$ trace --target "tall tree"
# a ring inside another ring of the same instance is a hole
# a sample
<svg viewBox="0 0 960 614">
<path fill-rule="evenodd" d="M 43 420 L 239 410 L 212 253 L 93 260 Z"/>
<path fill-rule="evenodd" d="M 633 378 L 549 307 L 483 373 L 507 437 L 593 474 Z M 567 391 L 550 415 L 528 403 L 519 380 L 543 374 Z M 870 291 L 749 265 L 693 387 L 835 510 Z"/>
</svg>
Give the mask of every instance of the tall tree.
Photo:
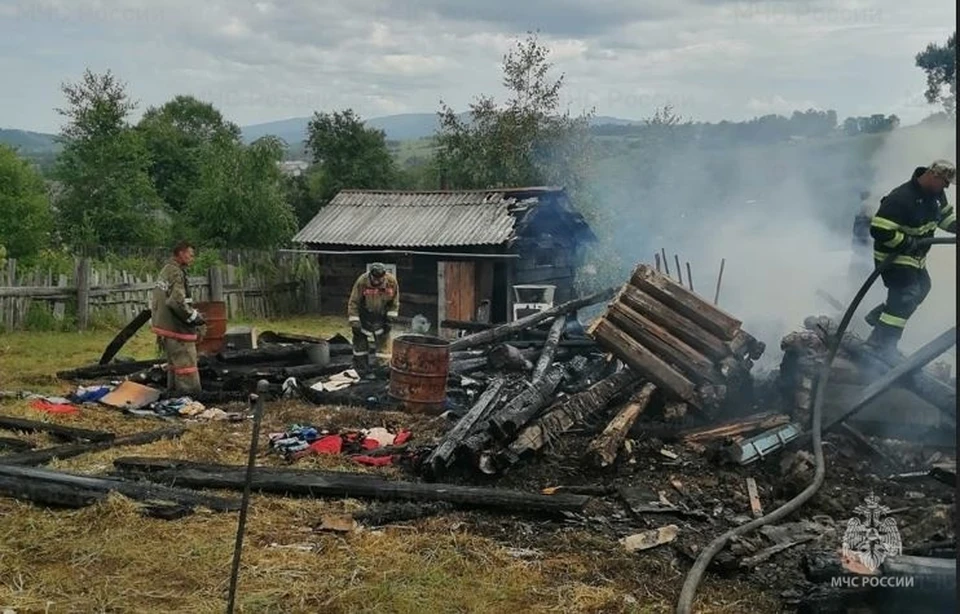
<svg viewBox="0 0 960 614">
<path fill-rule="evenodd" d="M 956 37 L 956 31 L 949 36 L 945 45 L 939 45 L 931 43 L 915 57 L 916 66 L 923 70 L 926 74 L 927 79 L 926 100 L 932 104 L 940 102 L 948 115 L 955 116 L 956 106 L 956 56 L 957 52 Z"/>
<path fill-rule="evenodd" d="M 225 120 L 220 112 L 213 105 L 190 96 L 180 95 L 158 107 L 152 107 L 147 110 L 136 127 L 142 135 L 151 159 L 150 175 L 158 194 L 174 212 L 182 211 L 192 188 L 196 185 L 200 172 L 201 157 L 204 146 L 219 140 L 240 143 L 241 132 L 238 126 Z"/>
<path fill-rule="evenodd" d="M 351 108 L 341 112 L 327 113 L 315 113 L 308 125 L 308 136 L 306 143 L 319 173 L 319 184 L 317 209 L 327 203 L 340 189 L 372 189 L 392 187 L 397 175 L 394 161 L 387 146 L 384 131 L 367 127 Z"/>
<path fill-rule="evenodd" d="M 498 105 L 492 97 L 484 95 L 470 105 L 468 117 L 463 118 L 444 102 L 439 113 L 440 127 L 437 136 L 437 160 L 441 176 L 451 187 L 480 188 L 551 183 L 564 185 L 572 192 L 582 191 L 590 157 L 589 121 L 593 111 L 576 117 L 560 110 L 560 95 L 564 77 L 550 78 L 549 49 L 541 43 L 535 33 L 528 33 L 526 39 L 518 41 L 502 60 L 503 84 L 511 94 L 504 105 Z"/>
<path fill-rule="evenodd" d="M 55 175 L 62 185 L 56 204 L 61 235 L 72 248 L 108 247 L 131 244 L 158 245 L 166 241 L 168 220 L 148 174 L 149 156 L 140 134 L 131 128 L 125 119 L 137 104 L 128 97 L 124 85 L 111 72 L 96 74 L 87 69 L 79 83 L 61 85 L 68 105 L 56 111 L 68 119 L 61 132 L 64 148 L 58 159 Z"/>
<path fill-rule="evenodd" d="M 0 143 L 0 248 L 9 258 L 21 258 L 31 256 L 49 244 L 52 221 L 49 199 L 44 181 L 38 172 L 25 160 L 19 157 L 13 149 Z"/>
<path fill-rule="evenodd" d="M 292 207 L 286 202 L 282 175 L 277 163 L 283 158 L 284 144 L 273 137 L 265 137 L 247 146 L 232 141 L 216 140 L 204 147 L 197 187 L 190 192 L 184 212 L 184 234 L 205 246 L 216 247 L 234 247 L 260 249 L 277 247 L 290 239 L 296 228 L 296 219 Z"/>
</svg>

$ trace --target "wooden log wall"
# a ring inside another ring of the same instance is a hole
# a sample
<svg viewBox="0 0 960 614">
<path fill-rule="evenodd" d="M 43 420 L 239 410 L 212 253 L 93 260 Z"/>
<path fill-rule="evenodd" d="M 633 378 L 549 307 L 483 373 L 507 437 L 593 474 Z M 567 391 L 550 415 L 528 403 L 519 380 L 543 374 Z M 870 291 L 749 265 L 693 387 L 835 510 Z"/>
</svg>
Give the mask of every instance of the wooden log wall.
<svg viewBox="0 0 960 614">
<path fill-rule="evenodd" d="M 670 396 L 709 413 L 750 383 L 749 373 L 753 361 L 761 357 L 764 345 L 741 329 L 741 321 L 713 305 L 705 299 L 649 266 L 640 264 L 614 298 L 604 315 L 591 326 L 589 332 L 599 344 Z"/>
</svg>

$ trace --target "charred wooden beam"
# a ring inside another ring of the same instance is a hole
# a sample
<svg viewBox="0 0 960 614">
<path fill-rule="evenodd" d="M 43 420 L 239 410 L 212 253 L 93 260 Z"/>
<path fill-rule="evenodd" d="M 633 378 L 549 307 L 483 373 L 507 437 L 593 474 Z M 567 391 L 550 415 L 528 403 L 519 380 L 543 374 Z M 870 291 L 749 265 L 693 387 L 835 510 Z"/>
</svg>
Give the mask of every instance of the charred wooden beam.
<svg viewBox="0 0 960 614">
<path fill-rule="evenodd" d="M 324 366 L 310 364 L 283 368 L 282 372 L 284 379 L 291 377 L 299 379 L 307 379 L 335 374 L 343 371 L 352 368 L 352 362 L 337 362 Z"/>
<path fill-rule="evenodd" d="M 487 323 L 468 321 L 450 320 L 449 319 L 441 321 L 440 326 L 443 328 L 473 331 L 480 331 L 487 330 L 494 327 L 495 325 Z"/>
<path fill-rule="evenodd" d="M 731 340 L 743 323 L 671 279 L 660 274 L 646 265 L 640 264 L 630 278 L 630 284 L 644 291 L 669 307 L 677 311 L 708 331 L 726 341 Z"/>
<path fill-rule="evenodd" d="M 656 388 L 653 384 L 647 383 L 622 407 L 608 424 L 604 431 L 590 443 L 584 456 L 584 461 L 596 467 L 603 468 L 612 465 L 615 461 L 621 445 L 625 439 L 630 429 L 647 406 Z"/>
<path fill-rule="evenodd" d="M 553 366 L 542 379 L 532 383 L 530 387 L 518 395 L 501 410 L 491 417 L 489 431 L 495 438 L 504 441 L 511 439 L 516 436 L 517 432 L 549 402 L 564 376 L 564 366 L 559 364 Z"/>
<path fill-rule="evenodd" d="M 28 432 L 45 432 L 61 440 L 74 441 L 109 441 L 115 437 L 113 433 L 71 427 L 57 424 L 7 416 L 0 416 L 0 429 Z"/>
<path fill-rule="evenodd" d="M 644 316 L 621 304 L 613 304 L 605 317 L 624 332 L 673 366 L 697 383 L 719 383 L 724 380 L 716 370 L 711 360 Z"/>
<path fill-rule="evenodd" d="M 14 438 L 0 437 L 0 450 L 10 450 L 16 452 L 20 452 L 33 449 L 34 445 L 30 442 Z"/>
<path fill-rule="evenodd" d="M 484 420 L 496 406 L 498 402 L 500 394 L 505 382 L 501 377 L 491 382 L 472 407 L 440 441 L 437 447 L 424 462 L 424 467 L 431 476 L 440 476 L 453 462 L 455 450 L 462 440 L 480 420 Z"/>
<path fill-rule="evenodd" d="M 638 375 L 627 369 L 623 369 L 603 379 L 584 391 L 570 396 L 550 407 L 547 412 L 522 431 L 510 446 L 496 455 L 496 465 L 503 470 L 522 458 L 540 450 L 565 432 L 577 425 L 588 421 L 602 413 L 613 398 L 622 393 L 639 380 Z"/>
<path fill-rule="evenodd" d="M 733 349 L 718 337 L 702 328 L 691 320 L 676 312 L 640 290 L 628 284 L 623 287 L 615 301 L 626 306 L 660 326 L 685 343 L 714 361 L 721 360 L 734 354 Z"/>
<path fill-rule="evenodd" d="M 153 359 L 149 360 L 110 363 L 106 365 L 95 364 L 70 370 L 56 372 L 57 379 L 68 380 L 94 380 L 106 377 L 131 375 L 164 363 L 165 359 Z M 198 362 L 204 362 L 201 358 Z"/>
<path fill-rule="evenodd" d="M 616 288 L 611 288 L 583 298 L 573 300 L 554 307 L 496 327 L 461 338 L 450 344 L 450 351 L 456 351 L 463 350 L 503 340 L 518 332 L 534 326 L 549 319 L 574 313 L 582 308 L 609 300 L 616 292 Z"/>
<path fill-rule="evenodd" d="M 231 365 L 258 365 L 268 363 L 286 363 L 291 366 L 303 365 L 309 363 L 306 343 L 296 345 L 286 345 L 266 346 L 250 350 L 229 350 L 220 352 L 216 356 L 217 361 Z"/>
<path fill-rule="evenodd" d="M 187 430 L 183 427 L 176 426 L 152 431 L 117 437 L 111 440 L 85 443 L 70 444 L 5 456 L 0 456 L 0 465 L 15 465 L 32 466 L 44 464 L 56 459 L 63 459 L 70 458 L 91 452 L 99 451 L 115 447 L 143 445 L 165 439 L 177 438 Z"/>
<path fill-rule="evenodd" d="M 504 343 L 496 346 L 491 349 L 487 355 L 489 365 L 496 370 L 516 370 L 528 371 L 533 369 L 533 366 L 529 359 L 530 353 L 521 351 L 513 345 Z M 538 348 L 534 348 L 533 352 L 538 351 Z"/>
<path fill-rule="evenodd" d="M 300 471 L 262 467 L 256 467 L 253 473 L 252 489 L 263 493 L 309 497 L 359 498 L 385 500 L 442 501 L 469 508 L 481 508 L 514 512 L 557 514 L 563 512 L 579 512 L 590 501 L 590 497 L 570 494 L 547 495 L 500 489 L 471 487 L 448 484 L 389 481 L 366 475 L 347 474 L 342 472 Z M 177 484 L 188 487 L 239 490 L 243 489 L 246 475 L 245 466 L 209 465 L 169 459 L 120 458 L 114 462 L 117 469 L 125 473 L 140 476 L 152 482 Z"/>
<path fill-rule="evenodd" d="M 531 380 L 535 385 L 546 375 L 548 370 L 552 364 L 557 350 L 557 346 L 566 323 L 566 316 L 560 316 L 555 319 L 551 327 L 539 358 L 532 375 Z"/>
<path fill-rule="evenodd" d="M 789 415 L 770 412 L 764 412 L 738 418 L 735 418 L 719 423 L 682 431 L 677 436 L 687 443 L 701 443 L 738 436 L 747 435 L 754 432 L 774 428 L 788 423 L 790 419 Z"/>
<path fill-rule="evenodd" d="M 687 378 L 639 343 L 602 317 L 595 325 L 592 332 L 599 341 L 638 374 L 648 379 L 660 388 L 697 408 L 704 408 L 704 401 L 697 393 L 695 385 Z"/>
<path fill-rule="evenodd" d="M 28 499 L 39 503 L 77 507 L 98 501 L 111 492 L 117 492 L 133 500 L 154 502 L 161 501 L 184 505 L 205 507 L 214 511 L 235 511 L 239 509 L 239 501 L 190 491 L 180 488 L 172 488 L 115 478 L 96 477 L 30 467 L 11 466 L 0 464 L 0 491 L 12 497 Z"/>
</svg>

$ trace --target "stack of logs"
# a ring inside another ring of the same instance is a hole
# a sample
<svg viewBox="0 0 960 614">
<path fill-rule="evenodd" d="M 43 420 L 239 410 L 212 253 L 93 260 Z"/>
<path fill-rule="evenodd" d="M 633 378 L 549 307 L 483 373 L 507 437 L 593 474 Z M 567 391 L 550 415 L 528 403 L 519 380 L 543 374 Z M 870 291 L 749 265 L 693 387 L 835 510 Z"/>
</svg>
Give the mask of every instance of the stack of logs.
<svg viewBox="0 0 960 614">
<path fill-rule="evenodd" d="M 765 348 L 763 344 L 741 329 L 742 322 L 706 301 L 698 295 L 646 265 L 638 265 L 628 283 L 620 290 L 604 316 L 592 325 L 590 332 L 600 344 L 629 366 L 635 372 L 652 382 L 669 395 L 709 415 L 713 414 L 726 400 L 734 398 L 749 385 L 751 364 L 761 356 Z"/>
</svg>

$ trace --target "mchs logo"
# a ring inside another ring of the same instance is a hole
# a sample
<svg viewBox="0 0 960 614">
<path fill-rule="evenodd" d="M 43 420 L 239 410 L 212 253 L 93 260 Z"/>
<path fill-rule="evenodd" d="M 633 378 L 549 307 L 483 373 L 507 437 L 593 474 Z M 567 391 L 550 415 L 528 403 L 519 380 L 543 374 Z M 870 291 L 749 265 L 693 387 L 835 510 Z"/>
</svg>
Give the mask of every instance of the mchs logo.
<svg viewBox="0 0 960 614">
<path fill-rule="evenodd" d="M 890 507 L 879 505 L 879 498 L 871 493 L 865 500 L 865 504 L 854 509 L 860 516 L 849 519 L 842 541 L 842 553 L 844 557 L 859 562 L 871 573 L 875 572 L 887 557 L 898 556 L 903 552 L 900 534 L 894 519 L 884 516 L 890 512 Z"/>
</svg>

